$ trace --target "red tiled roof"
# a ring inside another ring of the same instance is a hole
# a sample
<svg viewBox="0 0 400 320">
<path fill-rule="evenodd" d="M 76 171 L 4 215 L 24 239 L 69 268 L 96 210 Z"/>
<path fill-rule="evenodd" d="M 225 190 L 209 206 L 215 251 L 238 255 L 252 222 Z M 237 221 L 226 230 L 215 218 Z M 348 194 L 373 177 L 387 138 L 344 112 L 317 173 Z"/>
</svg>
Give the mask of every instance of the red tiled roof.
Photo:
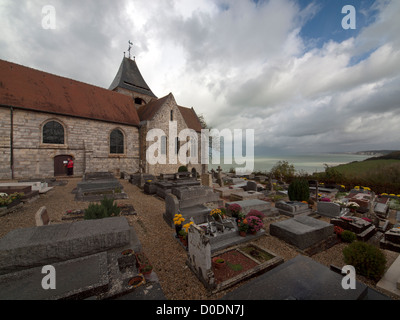
<svg viewBox="0 0 400 320">
<path fill-rule="evenodd" d="M 189 128 L 194 130 L 197 132 L 201 132 L 202 126 L 198 118 L 198 117 L 193 108 L 190 108 L 179 106 L 178 107 L 188 127 Z"/>
<path fill-rule="evenodd" d="M 164 104 L 167 100 L 174 97 L 171 93 L 166 96 L 152 101 L 147 104 L 142 106 L 138 109 L 138 113 L 141 121 L 146 120 L 151 120 L 157 112 Z M 178 108 L 188 128 L 195 130 L 197 132 L 201 132 L 202 127 L 200 122 L 193 108 L 189 108 L 178 106 Z"/>
<path fill-rule="evenodd" d="M 137 126 L 140 121 L 133 100 L 128 96 L 102 88 L 37 70 L 2 60 L 0 60 L 0 105 L 11 106 L 31 110 L 62 115 L 80 117 L 90 119 Z"/>
</svg>

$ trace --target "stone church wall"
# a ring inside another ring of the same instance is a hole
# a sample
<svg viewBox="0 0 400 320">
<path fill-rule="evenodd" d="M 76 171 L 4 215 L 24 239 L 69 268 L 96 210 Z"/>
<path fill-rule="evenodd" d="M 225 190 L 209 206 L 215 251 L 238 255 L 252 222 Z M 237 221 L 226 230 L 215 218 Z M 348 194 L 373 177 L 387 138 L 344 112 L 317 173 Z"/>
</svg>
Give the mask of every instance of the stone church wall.
<svg viewBox="0 0 400 320">
<path fill-rule="evenodd" d="M 82 175 L 86 172 L 101 171 L 108 171 L 116 173 L 120 171 L 137 172 L 139 161 L 139 140 L 138 127 L 116 124 L 93 120 L 35 112 L 14 109 L 13 126 L 14 179 L 45 177 L 54 177 L 54 158 L 59 155 L 68 155 L 74 157 L 74 175 Z M 10 110 L 6 108 L 0 108 L 1 123 L 0 134 L 0 179 L 11 179 L 10 158 Z M 42 125 L 51 120 L 56 120 L 64 126 L 64 145 L 42 144 Z M 115 155 L 109 153 L 109 135 L 114 128 L 123 131 L 125 154 Z"/>
<path fill-rule="evenodd" d="M 169 156 L 170 152 L 175 152 L 175 140 L 169 136 L 169 125 L 171 117 L 171 109 L 173 113 L 173 121 L 176 121 L 177 125 L 177 135 L 182 130 L 188 128 L 180 112 L 174 99 L 172 98 L 167 101 L 163 106 L 155 115 L 151 121 L 147 121 L 145 128 L 142 128 L 141 141 L 141 151 L 144 157 L 148 147 L 154 143 L 154 141 L 146 142 L 146 134 L 152 129 L 162 129 L 167 136 L 167 154 L 166 156 L 167 164 L 150 164 L 146 160 L 145 167 L 146 172 L 154 175 L 158 175 L 162 173 L 174 173 L 178 172 L 178 168 L 184 164 L 180 163 L 178 157 L 176 164 L 169 162 Z M 190 172 L 194 167 L 198 173 L 202 173 L 202 167 L 200 161 L 200 143 L 198 143 L 198 150 L 197 154 L 198 158 L 198 164 L 194 164 L 190 163 L 186 165 Z M 184 145 L 186 143 L 181 141 L 180 146 Z M 200 142 L 200 134 L 197 134 L 198 138 Z"/>
</svg>

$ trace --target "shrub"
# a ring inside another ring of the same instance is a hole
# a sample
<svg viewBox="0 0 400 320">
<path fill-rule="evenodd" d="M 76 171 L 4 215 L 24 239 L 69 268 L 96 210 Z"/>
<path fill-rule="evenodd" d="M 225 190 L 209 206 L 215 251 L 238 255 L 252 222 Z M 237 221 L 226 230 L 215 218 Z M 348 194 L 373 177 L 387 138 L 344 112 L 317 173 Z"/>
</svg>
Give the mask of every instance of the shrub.
<svg viewBox="0 0 400 320">
<path fill-rule="evenodd" d="M 343 249 L 344 260 L 346 264 L 354 266 L 358 274 L 359 274 L 376 281 L 381 278 L 385 270 L 386 262 L 386 258 L 382 251 L 378 248 L 370 244 L 359 241 L 355 241 Z"/>
<path fill-rule="evenodd" d="M 345 230 L 340 233 L 340 235 L 341 239 L 345 242 L 351 243 L 357 239 L 357 237 L 355 233 L 348 230 Z"/>
<path fill-rule="evenodd" d="M 178 168 L 178 172 L 188 172 L 188 170 L 186 166 L 181 166 Z"/>
<path fill-rule="evenodd" d="M 288 195 L 290 200 L 293 201 L 308 201 L 310 196 L 309 189 L 309 185 L 307 180 L 303 179 L 295 179 L 289 186 L 288 191 Z"/>
<path fill-rule="evenodd" d="M 84 215 L 84 219 L 86 220 L 93 219 L 100 219 L 113 216 L 118 216 L 120 213 L 120 208 L 115 204 L 113 199 L 108 199 L 104 197 L 100 204 L 95 204 L 91 203 L 85 211 Z"/>
</svg>

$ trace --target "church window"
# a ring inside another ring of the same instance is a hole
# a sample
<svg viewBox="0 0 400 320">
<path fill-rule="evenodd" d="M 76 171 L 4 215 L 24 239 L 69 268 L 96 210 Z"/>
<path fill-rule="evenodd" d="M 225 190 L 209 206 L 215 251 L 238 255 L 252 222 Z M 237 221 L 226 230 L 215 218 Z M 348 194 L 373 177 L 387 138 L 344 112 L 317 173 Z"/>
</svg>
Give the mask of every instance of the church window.
<svg viewBox="0 0 400 320">
<path fill-rule="evenodd" d="M 170 121 L 173 121 L 173 110 L 171 110 L 170 113 Z"/>
<path fill-rule="evenodd" d="M 141 105 L 146 103 L 145 102 L 143 99 L 139 98 L 135 98 L 134 100 L 135 104 Z"/>
<path fill-rule="evenodd" d="M 110 135 L 110 154 L 123 154 L 124 152 L 124 138 L 123 134 L 120 130 L 116 129 L 112 131 Z"/>
<path fill-rule="evenodd" d="M 55 121 L 49 121 L 43 126 L 42 133 L 42 139 L 43 143 L 52 144 L 64 144 L 64 128 L 59 122 Z"/>
<path fill-rule="evenodd" d="M 177 155 L 179 153 L 180 145 L 179 139 L 180 138 L 176 137 L 175 144 L 175 151 Z"/>
<path fill-rule="evenodd" d="M 166 136 L 162 136 L 161 139 L 161 153 L 162 155 L 166 155 L 167 151 L 166 153 L 167 149 L 167 138 Z"/>
</svg>

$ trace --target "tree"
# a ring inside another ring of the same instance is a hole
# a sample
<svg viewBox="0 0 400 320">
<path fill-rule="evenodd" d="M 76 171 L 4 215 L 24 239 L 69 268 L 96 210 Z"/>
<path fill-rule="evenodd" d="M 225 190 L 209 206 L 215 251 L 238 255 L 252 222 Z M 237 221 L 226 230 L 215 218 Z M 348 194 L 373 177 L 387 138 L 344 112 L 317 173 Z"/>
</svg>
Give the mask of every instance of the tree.
<svg viewBox="0 0 400 320">
<path fill-rule="evenodd" d="M 309 185 L 307 180 L 301 178 L 297 178 L 289 185 L 288 192 L 289 199 L 292 201 L 308 201 L 310 196 L 309 189 Z"/>
<path fill-rule="evenodd" d="M 293 178 L 295 175 L 295 168 L 293 164 L 289 164 L 288 161 L 278 161 L 271 170 L 271 174 L 277 179 L 282 180 L 287 180 Z"/>
</svg>

